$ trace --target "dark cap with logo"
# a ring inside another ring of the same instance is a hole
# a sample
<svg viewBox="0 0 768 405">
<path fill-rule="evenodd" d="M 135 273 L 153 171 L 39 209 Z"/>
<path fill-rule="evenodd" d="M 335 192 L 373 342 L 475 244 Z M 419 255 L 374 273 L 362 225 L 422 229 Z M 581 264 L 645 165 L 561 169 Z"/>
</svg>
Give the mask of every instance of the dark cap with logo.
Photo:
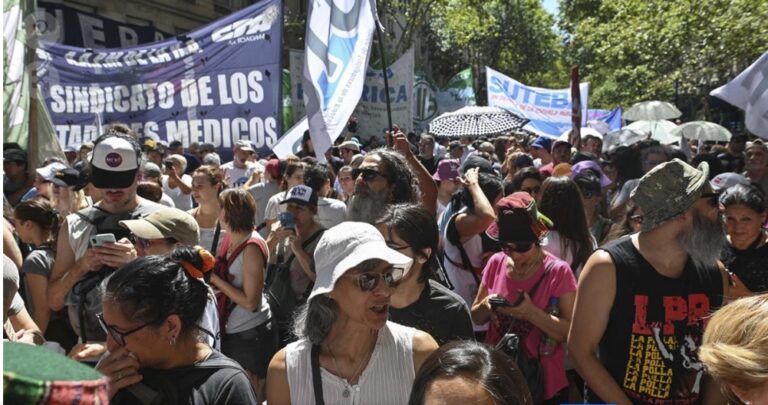
<svg viewBox="0 0 768 405">
<path fill-rule="evenodd" d="M 297 185 L 290 189 L 288 193 L 288 198 L 281 202 L 280 204 L 293 203 L 305 206 L 312 206 L 316 207 L 318 204 L 318 197 L 316 193 L 309 187 L 305 185 Z"/>
</svg>

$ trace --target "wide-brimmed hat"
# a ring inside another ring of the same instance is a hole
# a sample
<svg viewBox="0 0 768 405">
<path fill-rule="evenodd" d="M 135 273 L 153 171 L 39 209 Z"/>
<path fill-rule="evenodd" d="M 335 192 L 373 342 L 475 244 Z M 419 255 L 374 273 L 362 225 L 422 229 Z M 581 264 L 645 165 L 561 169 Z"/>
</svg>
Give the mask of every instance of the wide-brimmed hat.
<svg viewBox="0 0 768 405">
<path fill-rule="evenodd" d="M 143 218 L 132 220 L 125 220 L 119 221 L 119 224 L 127 228 L 136 236 L 140 238 L 149 240 L 158 239 L 172 238 L 183 244 L 190 246 L 198 245 L 200 241 L 199 227 L 193 216 L 184 211 L 174 208 L 161 208 Z"/>
<path fill-rule="evenodd" d="M 526 192 L 516 192 L 503 198 L 497 202 L 497 220 L 485 231 L 488 236 L 503 243 L 530 243 L 543 241 L 548 231 L 553 225 L 550 219 L 538 211 L 535 200 Z"/>
<path fill-rule="evenodd" d="M 337 281 L 349 270 L 368 260 L 378 259 L 404 269 L 404 277 L 410 267 L 412 259 L 389 247 L 380 232 L 371 224 L 360 222 L 344 222 L 327 230 L 320 239 L 316 247 L 314 254 L 316 277 L 314 286 L 308 300 L 322 294 L 327 294 L 333 290 Z"/>
<path fill-rule="evenodd" d="M 678 159 L 674 159 L 655 167 L 641 178 L 637 187 L 631 192 L 631 197 L 642 211 L 641 230 L 646 231 L 654 228 L 666 221 L 684 212 L 691 207 L 702 194 L 705 187 L 708 183 L 709 167 L 707 162 L 702 162 L 695 168 Z"/>
</svg>

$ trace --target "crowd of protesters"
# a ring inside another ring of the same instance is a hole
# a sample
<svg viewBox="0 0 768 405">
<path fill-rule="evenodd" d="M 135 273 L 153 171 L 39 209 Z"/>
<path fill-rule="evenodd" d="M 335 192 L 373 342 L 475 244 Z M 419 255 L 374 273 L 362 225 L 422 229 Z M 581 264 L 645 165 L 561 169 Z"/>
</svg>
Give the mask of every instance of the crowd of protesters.
<svg viewBox="0 0 768 405">
<path fill-rule="evenodd" d="M 231 161 L 225 163 L 212 144 L 167 143 L 137 137 L 126 125 L 114 124 L 98 139 L 30 168 L 28 152 L 13 144 L 4 144 L 4 339 L 45 346 L 91 366 L 105 376 L 111 403 L 276 404 L 379 404 L 478 403 L 514 404 L 607 403 L 625 404 L 768 403 L 768 246 L 767 219 L 768 144 L 736 133 L 726 145 L 702 142 L 683 149 L 649 140 L 605 150 L 602 138 L 592 133 L 573 145 L 568 134 L 556 139 L 520 132 L 484 138 L 441 139 L 427 134 L 387 133 L 386 142 L 357 135 L 355 120 L 320 161 L 306 132 L 298 154 L 281 159 L 262 155 L 246 140 L 234 142 Z"/>
</svg>

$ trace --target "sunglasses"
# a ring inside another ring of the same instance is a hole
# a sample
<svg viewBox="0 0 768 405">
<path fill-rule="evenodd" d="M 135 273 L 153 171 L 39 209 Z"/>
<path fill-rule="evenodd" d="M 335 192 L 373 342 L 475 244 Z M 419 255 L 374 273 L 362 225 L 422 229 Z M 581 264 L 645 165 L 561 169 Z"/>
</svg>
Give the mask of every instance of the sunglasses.
<svg viewBox="0 0 768 405">
<path fill-rule="evenodd" d="M 707 199 L 709 203 L 712 207 L 718 207 L 719 205 L 719 200 L 720 194 L 718 193 L 703 193 L 699 198 Z"/>
<path fill-rule="evenodd" d="M 520 253 L 524 253 L 530 250 L 534 243 L 530 242 L 531 243 L 521 243 L 517 244 L 513 243 L 504 244 L 501 249 L 506 253 L 513 252 Z"/>
<path fill-rule="evenodd" d="M 125 337 L 134 333 L 148 326 L 158 322 L 158 320 L 152 322 L 148 322 L 138 327 L 125 332 L 121 332 L 109 325 L 105 322 L 103 317 L 103 313 L 98 313 L 97 316 L 98 321 L 103 330 L 112 337 L 113 340 L 118 343 L 119 346 L 124 347 L 126 346 Z"/>
<path fill-rule="evenodd" d="M 173 245 L 174 244 L 178 242 L 173 238 L 155 239 L 145 239 L 137 237 L 135 237 L 135 242 L 137 245 L 141 245 L 144 249 L 148 249 L 149 248 L 158 241 L 164 241 L 169 244 Z"/>
<path fill-rule="evenodd" d="M 356 278 L 360 289 L 364 292 L 369 292 L 374 290 L 379 284 L 379 280 L 383 279 L 386 285 L 390 288 L 394 288 L 398 285 L 404 274 L 404 269 L 400 268 L 393 268 L 381 273 L 373 272 L 369 272 L 357 274 L 345 274 L 345 276 Z"/>
<path fill-rule="evenodd" d="M 375 170 L 371 169 L 353 169 L 351 173 L 353 179 L 357 179 L 358 177 L 362 175 L 362 179 L 366 182 L 370 182 L 374 181 L 378 176 L 382 177 L 386 179 L 386 176 Z"/>
</svg>

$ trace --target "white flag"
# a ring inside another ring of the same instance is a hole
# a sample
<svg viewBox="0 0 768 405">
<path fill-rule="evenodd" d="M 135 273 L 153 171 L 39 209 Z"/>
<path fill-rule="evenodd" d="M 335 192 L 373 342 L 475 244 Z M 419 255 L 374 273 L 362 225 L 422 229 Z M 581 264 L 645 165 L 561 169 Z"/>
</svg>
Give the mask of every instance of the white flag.
<svg viewBox="0 0 768 405">
<path fill-rule="evenodd" d="M 291 155 L 297 154 L 301 149 L 301 140 L 302 142 L 304 132 L 309 128 L 307 118 L 304 117 L 287 131 L 284 134 L 272 148 L 272 152 L 280 159 L 284 159 Z"/>
<path fill-rule="evenodd" d="M 745 121 L 747 129 L 755 135 L 768 139 L 768 52 L 766 52 L 754 63 L 727 84 L 712 91 L 710 95 L 720 98 L 735 106 L 745 110 Z"/>
<path fill-rule="evenodd" d="M 325 162 L 324 154 L 343 131 L 359 100 L 363 89 L 370 52 L 371 43 L 376 21 L 374 14 L 376 9 L 375 0 L 309 0 L 303 85 L 311 138 L 318 161 Z"/>
</svg>

